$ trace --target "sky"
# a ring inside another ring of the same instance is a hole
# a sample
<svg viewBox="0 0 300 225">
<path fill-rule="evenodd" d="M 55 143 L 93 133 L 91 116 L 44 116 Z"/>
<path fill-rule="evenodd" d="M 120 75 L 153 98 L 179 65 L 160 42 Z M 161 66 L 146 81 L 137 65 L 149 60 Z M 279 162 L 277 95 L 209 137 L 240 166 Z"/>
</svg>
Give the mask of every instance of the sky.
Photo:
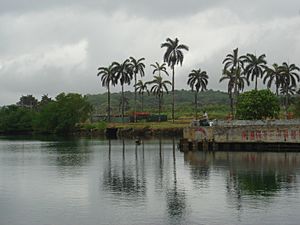
<svg viewBox="0 0 300 225">
<path fill-rule="evenodd" d="M 300 65 L 300 0 L 294 0 L 209 0 L 167 0 L 163 1 L 131 0 L 14 0 L 8 1 L 0 0 L 0 105 L 15 104 L 22 95 L 32 94 L 39 99 L 46 93 L 51 98 L 62 92 L 74 92 L 84 94 L 94 94 L 103 93 L 107 90 L 102 86 L 97 73 L 98 67 L 108 66 L 114 61 L 121 62 L 131 56 L 138 59 L 144 56 L 146 67 L 144 81 L 152 80 L 152 69 L 149 65 L 155 62 L 162 63 L 164 51 L 160 46 L 168 38 L 173 39 L 177 37 L 181 43 L 189 46 L 189 51 L 185 53 L 183 65 L 175 68 L 175 89 L 189 89 L 186 83 L 187 77 L 191 70 L 200 68 L 209 74 L 209 89 L 226 91 L 226 83 L 218 83 L 222 73 L 222 62 L 226 55 L 238 46 L 240 54 L 252 53 L 258 55 L 265 53 L 269 65 L 285 62 Z M 121 91 L 121 86 L 117 86 L 111 91 L 116 92 Z M 133 89 L 129 86 L 125 86 L 125 90 Z"/>
</svg>

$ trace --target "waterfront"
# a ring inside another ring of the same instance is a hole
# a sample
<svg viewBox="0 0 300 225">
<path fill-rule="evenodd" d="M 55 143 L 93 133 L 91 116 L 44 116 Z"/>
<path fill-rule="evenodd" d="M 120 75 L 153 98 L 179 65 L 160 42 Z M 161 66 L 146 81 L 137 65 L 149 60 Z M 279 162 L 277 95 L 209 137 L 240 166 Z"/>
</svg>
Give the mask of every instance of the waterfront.
<svg viewBox="0 0 300 225">
<path fill-rule="evenodd" d="M 300 153 L 219 152 L 213 153 L 196 152 L 182 153 L 176 149 L 177 140 L 146 140 L 140 145 L 136 145 L 134 140 L 74 139 L 65 139 L 41 138 L 37 139 L 17 138 L 0 138 L 0 225 L 71 224 L 85 224 L 89 225 L 100 224 L 299 224 L 300 198 Z"/>
</svg>

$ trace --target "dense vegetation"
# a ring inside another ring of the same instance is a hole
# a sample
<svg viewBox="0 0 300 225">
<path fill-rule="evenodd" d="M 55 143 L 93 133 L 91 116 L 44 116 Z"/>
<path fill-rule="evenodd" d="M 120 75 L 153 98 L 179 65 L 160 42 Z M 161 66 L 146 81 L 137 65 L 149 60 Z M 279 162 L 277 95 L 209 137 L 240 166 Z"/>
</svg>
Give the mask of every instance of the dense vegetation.
<svg viewBox="0 0 300 225">
<path fill-rule="evenodd" d="M 26 132 L 60 133 L 68 133 L 74 131 L 77 123 L 85 121 L 88 117 L 92 110 L 91 106 L 87 101 L 85 97 L 83 97 L 79 94 L 70 93 L 70 94 L 61 93 L 54 100 L 42 98 L 42 102 L 38 102 L 32 95 L 22 96 L 18 104 L 2 107 L 0 110 L 0 132 L 5 133 Z M 27 101 L 32 100 L 34 101 Z"/>
<path fill-rule="evenodd" d="M 201 112 L 205 110 L 209 112 L 217 111 L 217 112 L 221 111 L 223 115 L 229 114 L 229 102 L 227 94 L 223 92 L 219 91 L 208 90 L 208 91 L 198 93 L 198 111 Z M 194 116 L 194 102 L 195 92 L 190 91 L 186 90 L 175 90 L 176 106 L 175 117 L 184 116 Z M 87 100 L 93 105 L 95 109 L 97 114 L 105 114 L 107 103 L 107 92 L 102 94 L 94 95 L 87 95 Z M 151 94 L 143 94 L 143 111 L 154 113 L 158 113 L 158 101 L 157 97 Z M 121 93 L 111 93 L 111 108 L 112 114 L 121 114 L 120 104 L 121 98 Z M 171 115 L 172 96 L 165 93 L 163 100 L 163 105 L 162 112 Z M 134 93 L 128 91 L 124 93 L 127 100 L 125 109 L 126 108 L 128 112 L 133 112 L 134 108 Z M 142 111 L 142 96 L 140 95 L 137 99 L 137 111 Z"/>
<path fill-rule="evenodd" d="M 248 120 L 257 120 L 271 118 L 278 118 L 280 109 L 280 106 L 279 101 L 275 94 L 274 94 L 269 90 L 251 90 L 253 91 L 246 92 L 238 96 L 237 107 L 237 116 L 239 119 Z"/>
</svg>

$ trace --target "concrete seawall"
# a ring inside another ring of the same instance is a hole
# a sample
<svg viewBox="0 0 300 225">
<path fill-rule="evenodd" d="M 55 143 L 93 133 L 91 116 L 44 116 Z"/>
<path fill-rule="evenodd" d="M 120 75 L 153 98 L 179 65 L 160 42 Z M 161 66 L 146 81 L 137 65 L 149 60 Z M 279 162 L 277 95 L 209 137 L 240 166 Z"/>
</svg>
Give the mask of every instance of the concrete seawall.
<svg viewBox="0 0 300 225">
<path fill-rule="evenodd" d="M 183 151 L 190 150 L 251 150 L 249 149 L 258 150 L 265 150 L 269 149 L 274 150 L 290 149 L 294 151 L 300 151 L 300 120 L 278 121 L 274 121 L 235 121 L 227 122 L 223 121 L 217 122 L 213 126 L 209 127 L 194 126 L 188 127 L 183 130 L 183 138 L 180 143 L 180 146 Z"/>
</svg>

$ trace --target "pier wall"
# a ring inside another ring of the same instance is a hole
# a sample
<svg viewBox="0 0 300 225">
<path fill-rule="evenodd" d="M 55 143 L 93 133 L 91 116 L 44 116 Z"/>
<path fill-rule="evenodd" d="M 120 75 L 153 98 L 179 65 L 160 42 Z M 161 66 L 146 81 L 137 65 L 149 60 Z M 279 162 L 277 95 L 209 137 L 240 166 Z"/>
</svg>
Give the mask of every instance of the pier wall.
<svg viewBox="0 0 300 225">
<path fill-rule="evenodd" d="M 197 150 L 212 150 L 249 149 L 254 149 L 256 150 L 269 148 L 276 149 L 281 149 L 281 147 L 287 148 L 291 147 L 300 151 L 300 122 L 296 121 L 295 123 L 291 122 L 287 123 L 288 124 L 278 122 L 259 124 L 252 122 L 241 124 L 236 123 L 234 124 L 221 124 L 208 127 L 193 126 L 183 129 L 183 135 L 184 139 L 183 143 L 186 142 L 185 146 L 189 146 L 189 150 L 193 150 L 195 145 Z"/>
</svg>

